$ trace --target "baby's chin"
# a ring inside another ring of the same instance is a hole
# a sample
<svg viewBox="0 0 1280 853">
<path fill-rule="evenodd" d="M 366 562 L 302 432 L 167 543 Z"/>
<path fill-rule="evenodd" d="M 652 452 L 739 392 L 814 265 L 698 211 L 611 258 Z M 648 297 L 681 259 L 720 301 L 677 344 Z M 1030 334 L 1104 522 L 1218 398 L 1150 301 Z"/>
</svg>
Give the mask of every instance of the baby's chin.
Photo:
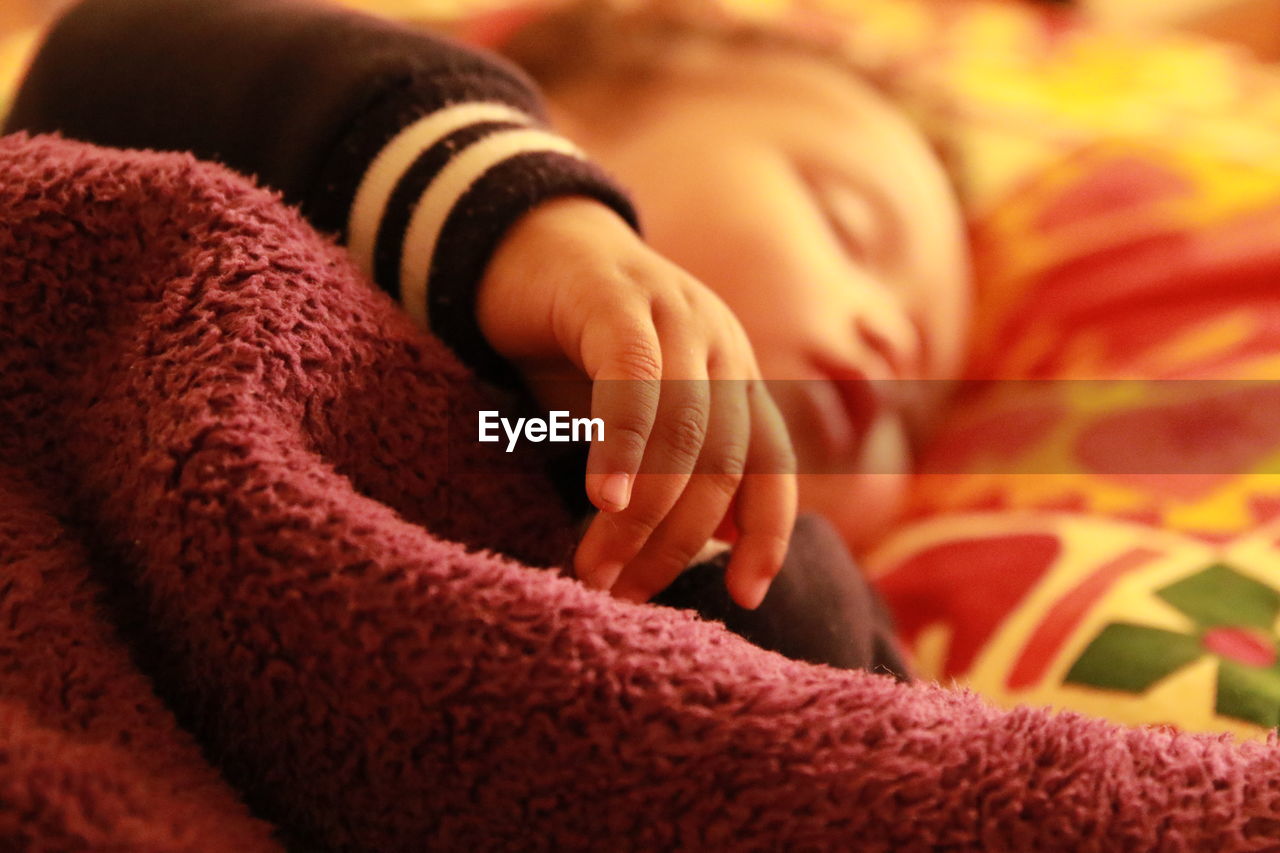
<svg viewBox="0 0 1280 853">
<path fill-rule="evenodd" d="M 900 423 L 894 418 L 880 425 L 855 470 L 843 467 L 836 473 L 821 473 L 822 465 L 807 466 L 798 478 L 800 511 L 823 514 L 839 531 L 854 554 L 865 552 L 885 534 L 900 514 L 911 479 L 912 455 Z"/>
<path fill-rule="evenodd" d="M 813 512 L 823 515 L 836 527 L 853 553 L 863 553 L 875 544 L 888 530 L 900 512 L 911 475 L 903 473 L 874 474 L 804 474 L 799 476 L 799 503 L 801 512 Z"/>
</svg>

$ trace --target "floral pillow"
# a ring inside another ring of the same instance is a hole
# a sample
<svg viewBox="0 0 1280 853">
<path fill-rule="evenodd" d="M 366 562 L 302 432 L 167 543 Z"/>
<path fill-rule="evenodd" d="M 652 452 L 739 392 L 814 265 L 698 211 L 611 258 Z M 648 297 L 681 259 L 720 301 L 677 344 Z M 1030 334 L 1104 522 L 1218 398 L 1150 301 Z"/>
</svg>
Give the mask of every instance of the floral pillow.
<svg viewBox="0 0 1280 853">
<path fill-rule="evenodd" d="M 933 133 L 961 189 L 972 228 L 979 301 L 967 378 L 914 487 L 909 517 L 866 561 L 893 609 L 922 675 L 971 687 L 1003 704 L 1046 704 L 1129 722 L 1256 736 L 1280 724 L 1280 381 L 1280 287 L 1280 79 L 1222 47 L 1169 35 L 1139 40 L 1015 4 L 872 2 L 851 26 L 850 49 L 889 84 Z"/>
</svg>

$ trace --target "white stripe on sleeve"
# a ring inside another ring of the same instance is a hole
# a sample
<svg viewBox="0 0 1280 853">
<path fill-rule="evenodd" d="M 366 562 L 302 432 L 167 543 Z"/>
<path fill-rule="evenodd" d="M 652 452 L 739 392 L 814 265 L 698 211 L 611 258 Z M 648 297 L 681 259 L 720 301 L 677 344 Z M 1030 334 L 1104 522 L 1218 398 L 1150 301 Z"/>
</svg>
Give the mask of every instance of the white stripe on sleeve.
<svg viewBox="0 0 1280 853">
<path fill-rule="evenodd" d="M 348 250 L 362 271 L 372 278 L 377 236 L 386 208 L 395 189 L 421 153 L 456 131 L 475 124 L 497 121 L 533 124 L 532 119 L 525 113 L 503 103 L 480 102 L 459 104 L 442 108 L 408 125 L 384 146 L 365 171 L 353 200 L 348 217 Z"/>
<path fill-rule="evenodd" d="M 508 129 L 493 133 L 467 147 L 441 170 L 419 199 L 403 238 L 400 277 L 401 302 L 412 318 L 427 326 L 427 309 L 426 290 L 437 243 L 450 212 L 471 186 L 493 167 L 515 156 L 536 152 L 559 153 L 585 159 L 583 152 L 569 141 L 548 131 L 533 129 Z"/>
</svg>

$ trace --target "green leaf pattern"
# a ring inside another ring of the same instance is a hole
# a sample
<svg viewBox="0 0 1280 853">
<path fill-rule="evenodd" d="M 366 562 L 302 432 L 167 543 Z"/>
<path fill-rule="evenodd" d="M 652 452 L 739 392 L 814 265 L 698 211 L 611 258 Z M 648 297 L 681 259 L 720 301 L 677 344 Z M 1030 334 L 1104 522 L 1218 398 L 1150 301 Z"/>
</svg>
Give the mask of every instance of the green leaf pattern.
<svg viewBox="0 0 1280 853">
<path fill-rule="evenodd" d="M 1239 628 L 1264 633 L 1273 648 L 1277 647 L 1275 625 L 1280 609 L 1280 591 L 1240 573 L 1225 563 L 1216 563 L 1156 591 L 1159 597 L 1196 622 L 1193 633 L 1182 633 L 1125 622 L 1113 622 L 1103 627 L 1069 669 L 1064 681 L 1101 689 L 1140 694 L 1190 664 L 1209 655 L 1218 661 L 1216 713 L 1267 727 L 1280 726 L 1280 653 L 1270 665 L 1258 665 L 1225 657 L 1205 647 L 1205 635 L 1214 629 Z"/>
</svg>

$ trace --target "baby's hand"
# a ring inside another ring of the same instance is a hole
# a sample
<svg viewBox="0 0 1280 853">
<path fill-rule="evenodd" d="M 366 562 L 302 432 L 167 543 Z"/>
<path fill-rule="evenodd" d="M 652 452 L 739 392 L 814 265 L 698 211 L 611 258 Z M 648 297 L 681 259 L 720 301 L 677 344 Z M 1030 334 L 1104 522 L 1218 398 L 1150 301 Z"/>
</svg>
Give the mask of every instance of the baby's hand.
<svg viewBox="0 0 1280 853">
<path fill-rule="evenodd" d="M 796 511 L 794 459 L 782 418 L 762 383 L 752 349 L 739 322 L 714 293 L 647 247 L 618 215 L 600 203 L 583 198 L 561 198 L 540 205 L 517 222 L 494 253 L 477 294 L 478 322 L 491 346 L 520 369 L 536 392 L 567 369 L 591 379 L 591 416 L 604 421 L 605 439 L 590 446 L 585 487 L 592 502 L 600 509 L 577 550 L 574 567 L 580 580 L 624 598 L 643 602 L 667 586 L 706 544 L 732 504 L 738 535 L 725 583 L 736 603 L 751 609 L 758 605 L 783 562 Z"/>
</svg>

